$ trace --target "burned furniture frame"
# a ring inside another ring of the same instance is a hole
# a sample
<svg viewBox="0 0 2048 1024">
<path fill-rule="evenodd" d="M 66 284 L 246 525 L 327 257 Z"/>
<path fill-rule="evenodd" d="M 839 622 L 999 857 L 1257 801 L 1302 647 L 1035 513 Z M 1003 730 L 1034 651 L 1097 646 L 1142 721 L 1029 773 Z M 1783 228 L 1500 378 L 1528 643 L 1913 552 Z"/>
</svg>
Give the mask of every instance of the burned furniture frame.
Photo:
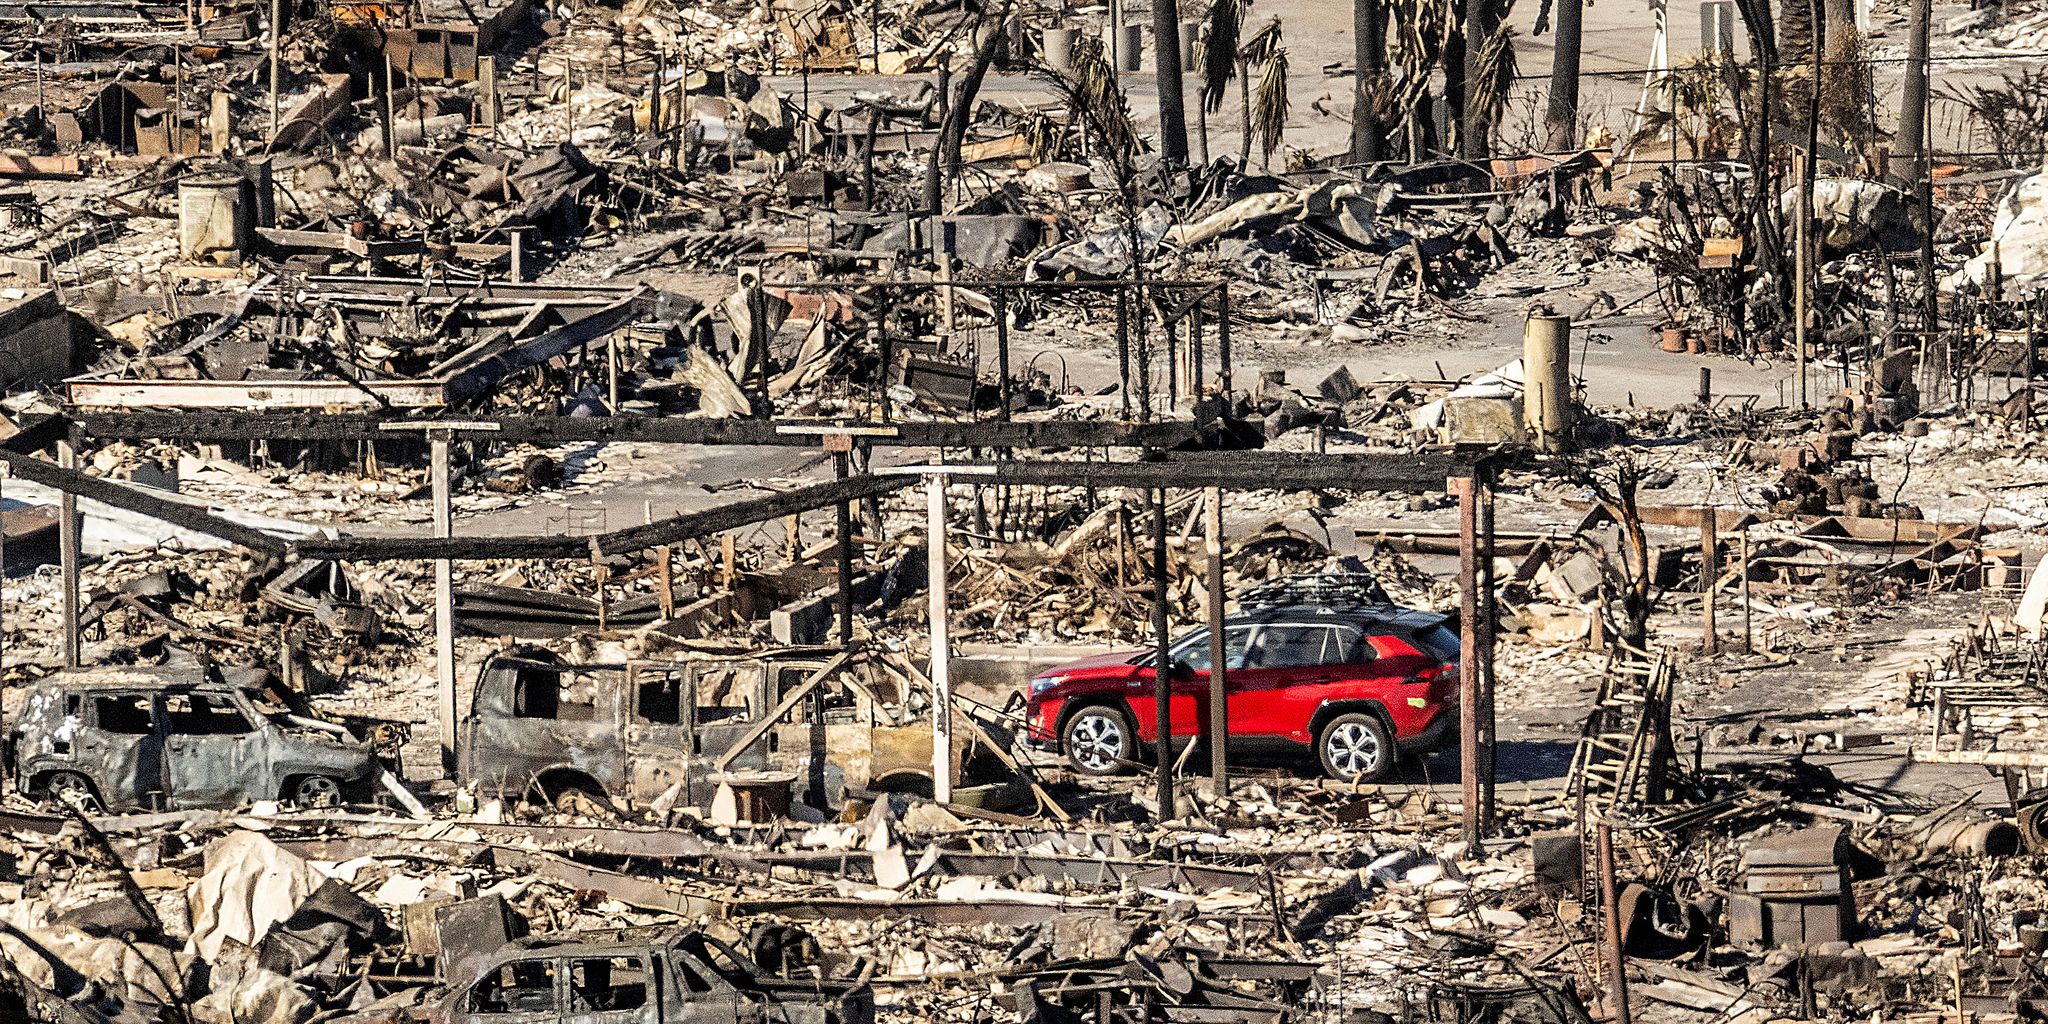
<svg viewBox="0 0 2048 1024">
<path fill-rule="evenodd" d="M 1497 456 L 1482 452 L 1341 455 L 1268 452 L 1159 452 L 1170 429 L 1193 441 L 1199 425 L 1110 423 L 845 424 L 773 421 L 753 426 L 623 418 L 432 421 L 323 417 L 218 416 L 207 419 L 159 414 L 101 414 L 76 420 L 56 416 L 35 422 L 0 444 L 0 460 L 20 475 L 56 488 L 194 529 L 278 559 L 322 558 L 338 561 L 438 560 L 437 575 L 443 591 L 452 559 L 585 558 L 593 551 L 633 551 L 717 533 L 806 511 L 835 507 L 838 513 L 839 631 L 842 645 L 853 644 L 850 526 L 853 502 L 904 490 L 922 475 L 928 482 L 932 536 L 944 536 L 944 482 L 953 475 L 1018 486 L 1148 489 L 1162 514 L 1154 516 L 1155 619 L 1161 735 L 1169 735 L 1165 553 L 1165 490 L 1206 488 L 1216 524 L 1223 490 L 1347 490 L 1451 493 L 1460 499 L 1460 758 L 1466 834 L 1475 839 L 1492 831 L 1495 730 L 1493 725 L 1492 488 Z M 568 440 L 572 432 L 591 438 L 614 437 L 702 444 L 765 443 L 772 437 L 838 452 L 839 479 L 589 537 L 517 536 L 455 538 L 448 526 L 447 448 L 453 438 Z M 369 440 L 393 436 L 392 429 L 426 432 L 433 445 L 437 527 L 433 538 L 352 536 L 285 540 L 191 507 L 49 463 L 32 453 L 55 444 L 68 464 L 70 431 L 102 438 L 305 438 Z M 1145 447 L 1151 454 L 1142 461 L 1007 460 L 991 463 L 898 467 L 885 474 L 851 474 L 844 454 L 855 445 L 962 447 L 1011 451 L 1020 446 L 1020 430 L 1045 445 L 1058 432 L 1067 448 Z M 945 559 L 931 557 L 936 751 L 950 750 L 950 700 L 943 672 Z M 444 759 L 452 763 L 456 717 L 451 655 L 441 685 Z M 77 573 L 74 557 L 64 566 L 68 656 L 76 658 Z M 1220 546 L 1210 550 L 1211 635 L 1221 639 Z M 1212 673 L 1211 737 L 1227 736 L 1223 672 Z M 452 654 L 452 602 L 437 599 L 436 622 L 442 654 Z M 1163 758 L 1158 775 L 1162 809 L 1173 807 L 1171 761 Z M 75 552 L 78 523 L 74 506 L 63 513 L 59 537 Z M 1227 756 L 1219 742 L 1211 761 L 1216 783 L 1225 784 Z M 947 785 L 949 768 L 935 764 L 935 787 Z"/>
</svg>

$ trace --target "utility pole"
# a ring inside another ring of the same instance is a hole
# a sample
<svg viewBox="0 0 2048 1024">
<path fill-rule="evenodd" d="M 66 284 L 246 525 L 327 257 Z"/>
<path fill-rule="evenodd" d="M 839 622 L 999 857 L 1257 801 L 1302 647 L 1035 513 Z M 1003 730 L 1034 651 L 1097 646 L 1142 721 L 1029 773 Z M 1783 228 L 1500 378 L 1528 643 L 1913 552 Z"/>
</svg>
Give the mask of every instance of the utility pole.
<svg viewBox="0 0 2048 1024">
<path fill-rule="evenodd" d="M 1152 15 L 1154 38 L 1155 76 L 1160 118 L 1161 160 L 1169 167 L 1185 167 L 1188 162 L 1188 150 L 1178 5 L 1164 0 L 1152 0 Z"/>
<path fill-rule="evenodd" d="M 1383 81 L 1385 69 L 1385 19 L 1380 0 L 1353 0 L 1354 58 L 1355 62 L 1352 138 L 1352 159 L 1366 164 L 1384 159 L 1385 141 L 1382 127 L 1373 114 L 1368 96 Z"/>
<path fill-rule="evenodd" d="M 59 538 L 63 607 L 62 657 L 65 668 L 81 667 L 80 634 L 80 586 L 79 582 L 81 531 L 76 495 L 68 489 L 59 493 Z M 77 452 L 68 440 L 58 444 L 58 464 L 65 470 L 77 470 Z"/>
<path fill-rule="evenodd" d="M 1553 8 L 1556 19 L 1553 36 L 1553 56 L 1546 112 L 1547 147 L 1554 152 L 1568 151 L 1576 145 L 1582 41 L 1583 0 L 1555 0 Z"/>
</svg>

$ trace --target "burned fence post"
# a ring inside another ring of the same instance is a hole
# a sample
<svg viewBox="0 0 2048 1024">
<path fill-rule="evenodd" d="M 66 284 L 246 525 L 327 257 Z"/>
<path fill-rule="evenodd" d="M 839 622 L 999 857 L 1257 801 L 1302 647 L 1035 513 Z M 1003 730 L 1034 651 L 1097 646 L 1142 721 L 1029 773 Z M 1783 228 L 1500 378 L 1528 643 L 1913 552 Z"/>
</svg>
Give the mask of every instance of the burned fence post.
<svg viewBox="0 0 2048 1024">
<path fill-rule="evenodd" d="M 1222 540 L 1222 488 L 1210 487 L 1205 491 L 1208 605 L 1207 614 L 1209 630 L 1209 749 L 1214 796 L 1221 798 L 1228 790 L 1227 750 L 1228 744 L 1227 672 L 1224 624 L 1224 564 Z"/>
<path fill-rule="evenodd" d="M 850 647 L 853 642 L 853 596 L 851 592 L 853 552 L 852 527 L 852 498 L 835 505 L 835 525 L 837 536 L 838 608 L 838 632 L 842 647 Z M 836 478 L 843 481 L 850 475 L 849 458 L 852 438 L 849 434 L 826 435 L 825 444 L 833 453 Z"/>
</svg>

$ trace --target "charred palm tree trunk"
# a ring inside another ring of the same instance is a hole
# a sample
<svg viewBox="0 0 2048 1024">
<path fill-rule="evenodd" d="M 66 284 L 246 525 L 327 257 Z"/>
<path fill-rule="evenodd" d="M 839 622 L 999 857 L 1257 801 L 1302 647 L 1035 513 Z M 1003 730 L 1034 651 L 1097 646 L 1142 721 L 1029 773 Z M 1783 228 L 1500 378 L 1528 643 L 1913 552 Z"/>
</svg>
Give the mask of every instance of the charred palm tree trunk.
<svg viewBox="0 0 2048 1024">
<path fill-rule="evenodd" d="M 1576 145 L 1583 16 L 1583 0 L 1556 0 L 1554 9 L 1556 14 L 1553 58 L 1546 112 L 1546 146 L 1553 151 L 1565 151 Z"/>
<path fill-rule="evenodd" d="M 1178 6 L 1173 0 L 1152 0 L 1155 60 L 1155 80 L 1158 96 L 1160 123 L 1161 157 L 1168 166 L 1181 167 L 1187 164 L 1188 152 Z"/>
<path fill-rule="evenodd" d="M 1385 17 L 1379 0 L 1353 0 L 1355 59 L 1355 81 L 1352 134 L 1352 158 L 1361 162 L 1375 162 L 1385 158 L 1386 139 L 1370 97 L 1380 87 L 1385 69 Z"/>
</svg>

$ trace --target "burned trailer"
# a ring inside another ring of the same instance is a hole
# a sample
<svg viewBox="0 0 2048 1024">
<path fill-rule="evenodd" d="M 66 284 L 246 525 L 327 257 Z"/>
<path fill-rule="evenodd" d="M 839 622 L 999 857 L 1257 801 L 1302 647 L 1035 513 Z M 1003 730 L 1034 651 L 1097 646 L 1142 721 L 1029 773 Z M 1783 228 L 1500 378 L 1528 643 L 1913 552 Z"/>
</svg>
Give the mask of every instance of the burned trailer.
<svg viewBox="0 0 2048 1024">
<path fill-rule="evenodd" d="M 833 650 L 793 647 L 749 656 L 701 656 L 672 661 L 631 661 L 620 664 L 571 664 L 542 648 L 526 647 L 493 657 L 483 667 L 458 733 L 458 782 L 473 785 L 483 798 L 525 799 L 586 813 L 611 808 L 632 813 L 662 806 L 708 806 L 722 779 L 744 774 L 779 773 L 790 777 L 792 797 L 819 809 L 840 806 L 848 789 L 929 787 L 933 733 L 926 724 L 900 724 L 873 688 L 834 674 Z M 812 701 L 819 701 L 822 721 L 812 724 Z"/>
<path fill-rule="evenodd" d="M 20 792 L 34 798 L 105 811 L 234 807 L 260 800 L 287 800 L 303 806 L 332 806 L 369 799 L 381 770 L 380 747 L 342 725 L 319 719 L 259 685 L 240 685 L 197 665 L 100 667 L 57 672 L 28 686 L 0 753 Z"/>
<path fill-rule="evenodd" d="M 455 980 L 430 1019 L 440 1024 L 480 1024 L 507 1021 L 603 1022 L 607 1024 L 738 1024 L 771 1021 L 793 1024 L 873 1024 L 872 964 L 866 958 L 816 953 L 808 936 L 793 944 L 784 935 L 767 944 L 756 940 L 752 957 L 704 932 L 628 929 L 615 932 L 579 933 L 519 939 L 482 962 L 474 977 Z"/>
</svg>

